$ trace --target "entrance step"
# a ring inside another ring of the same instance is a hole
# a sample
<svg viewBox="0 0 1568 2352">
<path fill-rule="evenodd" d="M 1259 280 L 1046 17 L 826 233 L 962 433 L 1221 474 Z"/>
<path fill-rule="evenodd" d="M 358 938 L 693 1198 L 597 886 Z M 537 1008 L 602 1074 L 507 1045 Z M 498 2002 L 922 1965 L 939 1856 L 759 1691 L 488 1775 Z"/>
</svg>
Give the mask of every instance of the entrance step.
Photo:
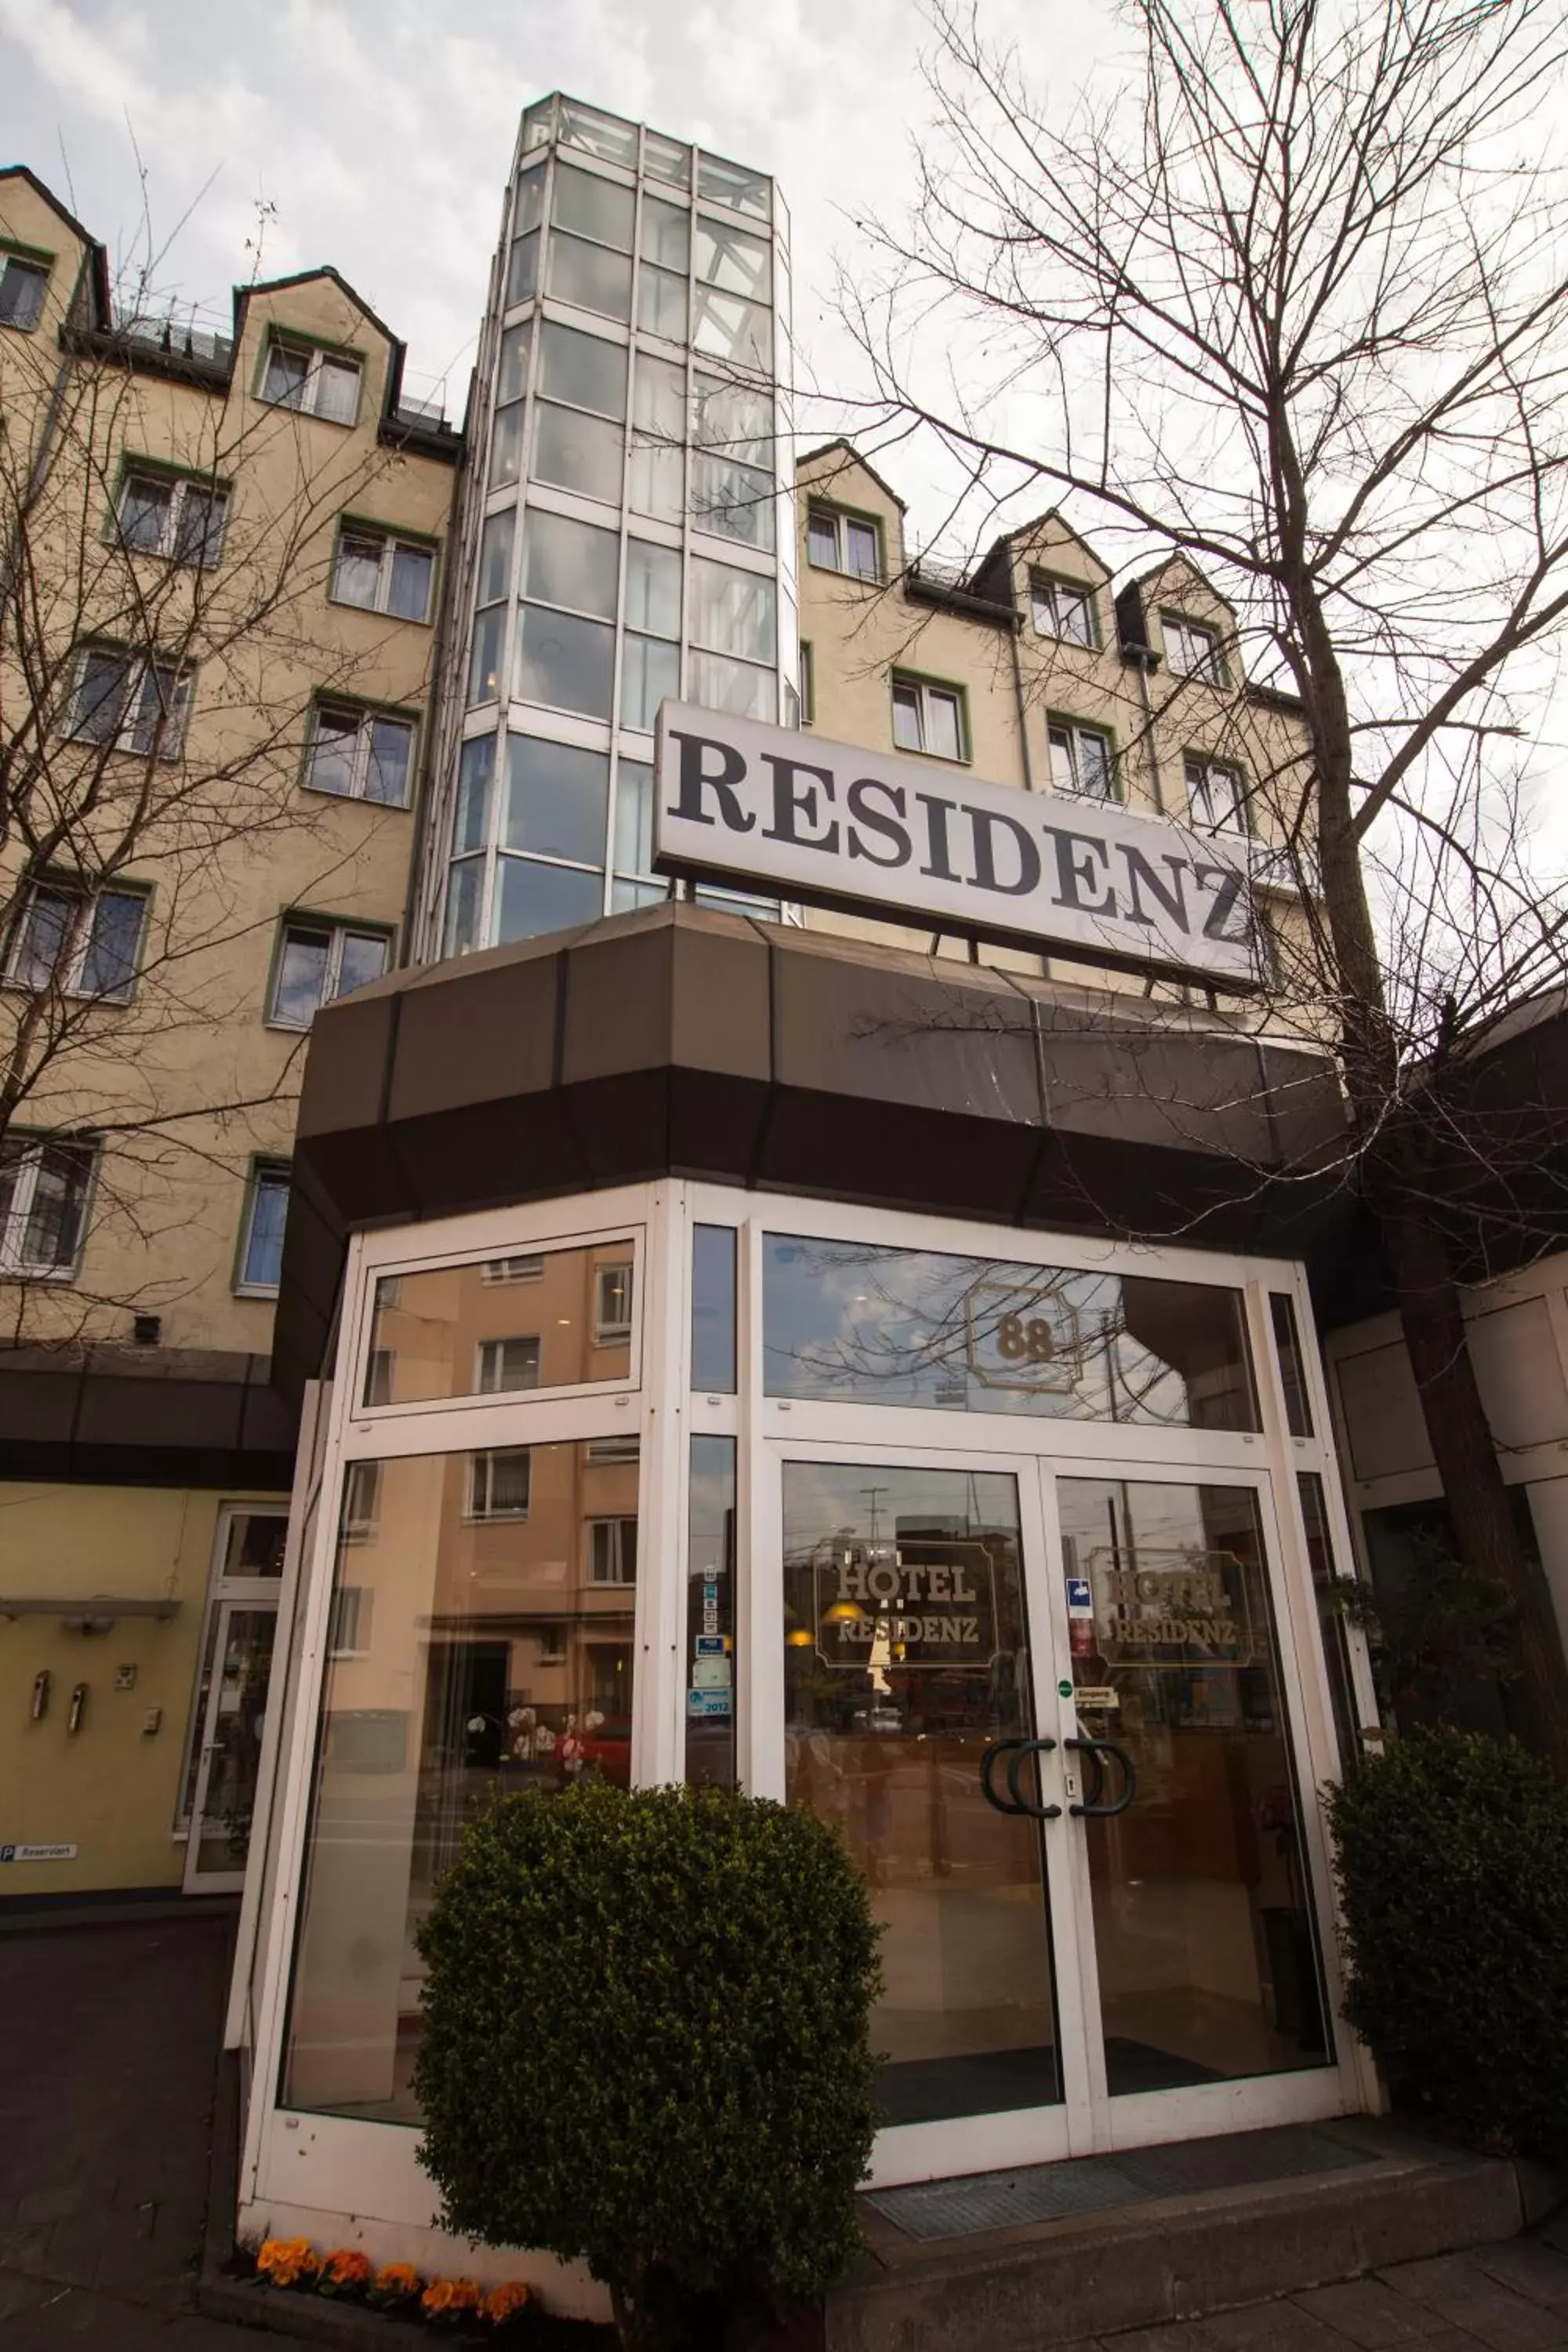
<svg viewBox="0 0 1568 2352">
<path fill-rule="evenodd" d="M 873 2192 L 860 2200 L 870 2252 L 826 2304 L 826 2352 L 1028 2352 L 1215 2311 L 1516 2235 L 1526 2218 L 1521 2180 L 1511 2162 L 1478 2157 L 1380 2121 L 1358 2118 L 1245 2133 Z"/>
</svg>

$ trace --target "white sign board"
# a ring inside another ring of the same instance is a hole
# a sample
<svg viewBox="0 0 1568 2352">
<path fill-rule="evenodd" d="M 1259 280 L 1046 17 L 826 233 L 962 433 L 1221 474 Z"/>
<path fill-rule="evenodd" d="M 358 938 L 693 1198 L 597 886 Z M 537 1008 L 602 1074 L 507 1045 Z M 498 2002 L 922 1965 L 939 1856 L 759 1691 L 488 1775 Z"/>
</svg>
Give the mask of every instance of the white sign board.
<svg viewBox="0 0 1568 2352">
<path fill-rule="evenodd" d="M 0 1864 L 65 1860 L 73 1860 L 78 1857 L 79 1848 L 75 1843 L 0 1843 Z"/>
<path fill-rule="evenodd" d="M 1154 966 L 1245 985 L 1258 979 L 1246 841 L 1201 838 L 1163 820 L 1130 814 L 1118 804 L 992 784 L 935 762 L 874 752 L 689 706 L 666 702 L 659 712 L 653 837 L 655 868 L 852 911 L 866 910 L 937 929 L 1145 969 Z"/>
</svg>

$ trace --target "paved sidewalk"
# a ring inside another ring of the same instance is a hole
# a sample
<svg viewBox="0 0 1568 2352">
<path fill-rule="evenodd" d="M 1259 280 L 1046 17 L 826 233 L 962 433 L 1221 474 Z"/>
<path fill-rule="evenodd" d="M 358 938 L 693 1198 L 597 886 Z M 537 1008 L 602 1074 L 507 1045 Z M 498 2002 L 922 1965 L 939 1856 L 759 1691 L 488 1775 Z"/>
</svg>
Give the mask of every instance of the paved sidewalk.
<svg viewBox="0 0 1568 2352">
<path fill-rule="evenodd" d="M 195 2297 L 205 2212 L 210 2125 L 234 1906 L 208 1902 L 142 1917 L 115 1918 L 111 1907 L 53 1915 L 47 1925 L 0 1914 L 0 2344 L 5 2352 L 60 2352 L 68 2346 L 118 2352 L 254 2352 L 261 2337 L 195 2314 Z"/>
</svg>

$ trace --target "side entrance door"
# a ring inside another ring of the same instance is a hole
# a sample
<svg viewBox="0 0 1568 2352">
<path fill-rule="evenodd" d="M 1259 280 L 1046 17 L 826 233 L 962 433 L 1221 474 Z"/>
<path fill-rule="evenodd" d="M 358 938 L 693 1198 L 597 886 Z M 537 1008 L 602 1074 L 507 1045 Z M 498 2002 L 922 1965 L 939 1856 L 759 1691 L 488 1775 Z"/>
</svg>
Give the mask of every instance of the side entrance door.
<svg viewBox="0 0 1568 2352">
<path fill-rule="evenodd" d="M 243 1884 L 257 1790 L 278 1616 L 277 1601 L 218 1601 L 210 1674 L 197 1738 L 199 1746 L 184 1883 L 185 1893 L 237 1892 Z"/>
<path fill-rule="evenodd" d="M 1268 1477 L 1100 1469 L 1043 1457 L 778 1443 L 765 1447 L 757 1526 L 779 1530 L 752 1597 L 752 1785 L 834 1819 L 867 1877 L 883 1935 L 884 1994 L 874 2022 L 883 2116 L 873 2176 L 884 2185 L 1341 2111 L 1354 2099 L 1333 2065 L 1288 1698 L 1297 1667 L 1276 1592 Z"/>
</svg>

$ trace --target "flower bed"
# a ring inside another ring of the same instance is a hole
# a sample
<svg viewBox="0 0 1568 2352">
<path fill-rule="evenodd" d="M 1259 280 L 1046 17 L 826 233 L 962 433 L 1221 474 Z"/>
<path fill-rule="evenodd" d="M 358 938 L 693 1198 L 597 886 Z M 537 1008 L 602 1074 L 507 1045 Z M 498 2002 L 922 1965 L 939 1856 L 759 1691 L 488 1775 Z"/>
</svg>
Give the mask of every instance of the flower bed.
<svg viewBox="0 0 1568 2352">
<path fill-rule="evenodd" d="M 545 2313 L 532 2286 L 516 2279 L 488 2288 L 468 2277 L 424 2276 L 411 2263 L 395 2263 L 377 2268 L 361 2249 L 341 2248 L 320 2252 L 307 2240 L 270 2238 L 246 2251 L 257 2282 L 269 2290 L 338 2299 L 475 2341 L 505 2342 L 534 2348 L 599 2346 L 609 2332 L 588 2324 L 565 2321 Z"/>
</svg>

